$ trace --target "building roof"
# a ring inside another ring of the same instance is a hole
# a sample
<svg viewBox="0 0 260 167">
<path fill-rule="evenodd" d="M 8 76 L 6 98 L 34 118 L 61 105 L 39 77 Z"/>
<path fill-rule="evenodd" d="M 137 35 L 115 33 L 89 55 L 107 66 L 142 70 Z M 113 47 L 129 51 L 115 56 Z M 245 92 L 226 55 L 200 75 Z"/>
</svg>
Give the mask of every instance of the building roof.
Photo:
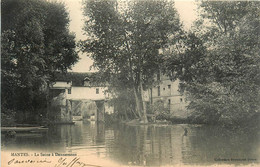
<svg viewBox="0 0 260 167">
<path fill-rule="evenodd" d="M 57 81 L 69 82 L 72 81 L 72 86 L 84 86 L 84 81 L 89 81 L 90 83 L 89 87 L 90 86 L 103 86 L 104 84 L 101 79 L 101 78 L 98 73 L 92 72 L 82 73 L 76 72 L 72 72 L 64 73 L 58 72 L 54 74 L 54 80 Z"/>
</svg>

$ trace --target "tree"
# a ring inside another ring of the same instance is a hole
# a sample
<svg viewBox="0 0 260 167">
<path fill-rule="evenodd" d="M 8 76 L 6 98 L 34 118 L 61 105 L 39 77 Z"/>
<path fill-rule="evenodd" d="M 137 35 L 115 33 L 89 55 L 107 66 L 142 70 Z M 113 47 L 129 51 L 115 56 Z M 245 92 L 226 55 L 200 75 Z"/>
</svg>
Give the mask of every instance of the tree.
<svg viewBox="0 0 260 167">
<path fill-rule="evenodd" d="M 1 61 L 2 97 L 2 111 L 5 112 L 5 109 L 11 109 L 17 111 L 29 112 L 35 115 L 35 110 L 37 111 L 39 108 L 46 107 L 46 89 L 53 73 L 56 70 L 60 70 L 64 71 L 76 62 L 78 58 L 74 48 L 76 47 L 74 37 L 68 30 L 68 22 L 69 24 L 68 14 L 63 4 L 43 1 L 27 0 L 4 0 L 1 2 L 2 16 L 2 29 L 1 48 L 2 52 Z"/>
<path fill-rule="evenodd" d="M 201 9 L 201 20 L 196 21 L 196 29 L 189 33 L 185 42 L 186 46 L 186 51 L 176 60 L 180 62 L 179 67 L 178 76 L 184 83 L 184 88 L 187 92 L 188 96 L 191 101 L 189 108 L 197 110 L 195 117 L 200 118 L 209 123 L 222 123 L 226 125 L 239 125 L 247 122 L 258 116 L 259 110 L 259 89 L 259 69 L 259 45 L 259 28 L 260 22 L 259 18 L 260 2 L 224 2 L 202 1 L 200 5 Z M 176 71 L 176 67 L 171 69 Z"/>
<path fill-rule="evenodd" d="M 146 104 L 143 98 L 143 92 L 154 83 L 153 79 L 158 70 L 163 59 L 163 55 L 159 54 L 159 49 L 164 47 L 168 42 L 170 37 L 175 39 L 181 32 L 181 26 L 178 15 L 174 7 L 174 3 L 171 1 L 158 1 L 154 0 L 150 1 L 134 1 L 126 2 L 103 0 L 105 1 L 93 0 L 86 0 L 84 3 L 84 14 L 86 18 L 85 27 L 85 31 L 88 35 L 89 39 L 82 42 L 81 45 L 83 51 L 91 53 L 95 66 L 111 80 L 111 77 L 121 78 L 119 84 L 127 89 L 131 89 L 134 93 L 136 109 L 139 116 L 143 122 L 147 122 L 146 111 Z"/>
</svg>

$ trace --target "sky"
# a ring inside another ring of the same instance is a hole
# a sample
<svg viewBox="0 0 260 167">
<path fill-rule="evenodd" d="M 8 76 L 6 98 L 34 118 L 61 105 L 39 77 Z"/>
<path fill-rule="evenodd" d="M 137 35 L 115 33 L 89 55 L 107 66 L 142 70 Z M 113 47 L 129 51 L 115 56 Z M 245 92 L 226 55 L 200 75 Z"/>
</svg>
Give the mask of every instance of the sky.
<svg viewBox="0 0 260 167">
<path fill-rule="evenodd" d="M 82 3 L 81 5 L 82 0 L 58 0 L 64 2 L 69 12 L 70 18 L 70 23 L 69 27 L 70 31 L 75 33 L 76 35 L 76 39 L 77 41 L 86 39 L 86 37 L 82 34 L 84 33 L 82 29 L 84 24 L 82 10 Z M 180 18 L 183 23 L 185 29 L 187 30 L 191 27 L 192 23 L 196 18 L 197 15 L 196 10 L 197 6 L 194 0 L 176 0 L 175 2 L 175 6 L 178 12 L 179 12 Z M 72 68 L 73 73 L 74 72 L 93 72 L 96 70 L 90 70 L 90 66 L 94 63 L 93 62 L 86 54 L 80 53 L 79 55 L 80 59 Z"/>
</svg>

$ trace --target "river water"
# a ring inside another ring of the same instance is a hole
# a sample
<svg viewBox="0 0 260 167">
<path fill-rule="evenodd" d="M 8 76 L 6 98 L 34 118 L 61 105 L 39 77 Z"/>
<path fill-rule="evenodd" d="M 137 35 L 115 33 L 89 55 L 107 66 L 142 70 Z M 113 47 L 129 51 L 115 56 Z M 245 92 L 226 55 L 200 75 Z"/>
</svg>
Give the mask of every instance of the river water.
<svg viewBox="0 0 260 167">
<path fill-rule="evenodd" d="M 49 128 L 48 132 L 37 134 L 17 134 L 16 137 L 10 139 L 2 135 L 2 151 L 9 150 L 27 150 L 45 152 L 75 153 L 80 157 L 91 157 L 121 165 L 128 166 L 173 166 L 181 164 L 184 165 L 210 165 L 221 164 L 236 165 L 240 164 L 244 165 L 253 164 L 259 165 L 260 145 L 259 134 L 257 131 L 253 132 L 237 130 L 229 130 L 215 126 L 176 124 L 178 125 L 154 125 L 132 126 L 120 124 L 108 127 L 103 124 L 85 123 L 81 121 L 77 121 L 75 125 L 58 125 Z M 185 134 L 184 128 L 189 131 Z"/>
</svg>

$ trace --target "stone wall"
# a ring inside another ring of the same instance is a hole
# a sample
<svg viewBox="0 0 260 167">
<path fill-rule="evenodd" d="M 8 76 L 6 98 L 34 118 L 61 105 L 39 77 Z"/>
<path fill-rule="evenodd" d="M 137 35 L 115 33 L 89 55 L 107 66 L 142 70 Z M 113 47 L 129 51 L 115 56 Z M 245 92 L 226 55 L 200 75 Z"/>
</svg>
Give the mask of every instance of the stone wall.
<svg viewBox="0 0 260 167">
<path fill-rule="evenodd" d="M 186 108 L 186 107 L 188 104 L 185 99 L 185 96 L 181 95 L 179 91 L 179 82 L 178 80 L 174 81 L 172 81 L 166 78 L 162 78 L 165 80 L 160 81 L 160 83 L 152 88 L 150 97 L 151 95 L 152 100 L 151 100 L 153 104 L 157 101 L 161 100 L 164 104 L 164 107 L 169 109 L 170 113 L 173 117 L 182 118 L 187 118 L 188 116 L 188 111 Z"/>
<path fill-rule="evenodd" d="M 50 120 L 51 121 L 55 123 L 71 123 L 72 121 L 71 105 L 70 103 L 66 98 L 65 90 L 52 90 L 50 91 L 54 91 L 50 94 L 55 96 L 51 96 L 50 107 L 49 106 L 48 116 Z"/>
</svg>

